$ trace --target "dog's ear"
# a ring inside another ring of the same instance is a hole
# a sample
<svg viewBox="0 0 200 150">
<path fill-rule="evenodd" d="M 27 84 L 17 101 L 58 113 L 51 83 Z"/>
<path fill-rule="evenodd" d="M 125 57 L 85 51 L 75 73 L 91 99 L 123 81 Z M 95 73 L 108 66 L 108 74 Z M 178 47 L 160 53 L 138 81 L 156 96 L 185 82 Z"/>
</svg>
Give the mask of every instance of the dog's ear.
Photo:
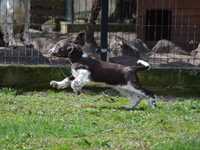
<svg viewBox="0 0 200 150">
<path fill-rule="evenodd" d="M 77 60 L 81 58 L 83 54 L 81 47 L 76 45 L 72 45 L 69 49 L 71 49 L 68 51 L 70 51 L 68 55 L 68 57 L 72 60 Z"/>
<path fill-rule="evenodd" d="M 85 44 L 85 32 L 82 32 L 78 33 L 78 34 L 76 38 L 75 37 L 74 43 L 82 46 Z"/>
</svg>

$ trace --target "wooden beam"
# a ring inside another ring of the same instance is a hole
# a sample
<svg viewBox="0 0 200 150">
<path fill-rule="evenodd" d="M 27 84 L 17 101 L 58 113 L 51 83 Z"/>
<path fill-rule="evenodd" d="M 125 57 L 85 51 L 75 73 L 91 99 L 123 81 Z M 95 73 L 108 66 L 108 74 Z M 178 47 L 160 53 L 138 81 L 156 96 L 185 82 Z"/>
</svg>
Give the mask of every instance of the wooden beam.
<svg viewBox="0 0 200 150">
<path fill-rule="evenodd" d="M 113 23 L 109 23 L 108 26 L 108 31 L 111 32 L 135 32 L 136 30 L 136 25 L 134 24 L 129 24 Z M 66 22 L 61 22 L 61 32 L 64 33 L 71 33 L 76 32 L 85 31 L 87 24 L 69 24 Z M 95 27 L 95 31 L 98 32 L 100 31 L 100 24 L 96 24 Z"/>
</svg>

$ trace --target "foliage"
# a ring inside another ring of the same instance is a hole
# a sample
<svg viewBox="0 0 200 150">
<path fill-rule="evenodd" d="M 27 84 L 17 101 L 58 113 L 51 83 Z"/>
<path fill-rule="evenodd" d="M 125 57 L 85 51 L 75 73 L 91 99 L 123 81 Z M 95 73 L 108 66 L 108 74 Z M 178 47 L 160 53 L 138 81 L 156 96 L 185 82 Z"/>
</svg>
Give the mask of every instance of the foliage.
<svg viewBox="0 0 200 150">
<path fill-rule="evenodd" d="M 0 92 L 0 149 L 10 150 L 21 149 L 43 149 L 63 150 L 74 149 L 131 149 L 152 149 L 159 150 L 164 149 L 191 150 L 200 148 L 200 103 L 199 99 L 177 99 L 169 102 L 159 101 L 157 108 L 153 110 L 148 107 L 144 100 L 135 111 L 124 111 L 117 108 L 128 103 L 126 99 L 120 96 L 115 92 L 109 89 L 97 88 L 88 90 L 79 96 L 74 95 L 71 91 L 42 91 L 30 92 L 18 91 L 11 89 L 2 89 Z"/>
</svg>

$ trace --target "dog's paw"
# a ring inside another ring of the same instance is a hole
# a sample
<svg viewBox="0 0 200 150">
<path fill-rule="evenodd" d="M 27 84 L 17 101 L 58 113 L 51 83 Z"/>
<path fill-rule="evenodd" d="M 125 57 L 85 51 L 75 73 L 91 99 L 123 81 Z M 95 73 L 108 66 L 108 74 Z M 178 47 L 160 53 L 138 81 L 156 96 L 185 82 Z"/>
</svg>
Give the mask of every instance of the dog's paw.
<svg viewBox="0 0 200 150">
<path fill-rule="evenodd" d="M 73 89 L 73 91 L 77 96 L 81 94 L 82 92 L 82 90 L 80 89 Z"/>
<path fill-rule="evenodd" d="M 156 100 L 154 100 L 150 99 L 148 103 L 149 103 L 149 106 L 153 109 L 155 109 L 157 106 Z"/>
<path fill-rule="evenodd" d="M 55 81 L 51 81 L 50 84 L 51 87 L 58 89 L 58 83 Z"/>
<path fill-rule="evenodd" d="M 157 105 L 156 101 L 152 101 L 150 106 L 151 106 L 152 109 L 154 109 L 158 106 Z"/>
<path fill-rule="evenodd" d="M 74 93 L 78 96 L 83 92 L 80 91 L 74 91 Z"/>
</svg>

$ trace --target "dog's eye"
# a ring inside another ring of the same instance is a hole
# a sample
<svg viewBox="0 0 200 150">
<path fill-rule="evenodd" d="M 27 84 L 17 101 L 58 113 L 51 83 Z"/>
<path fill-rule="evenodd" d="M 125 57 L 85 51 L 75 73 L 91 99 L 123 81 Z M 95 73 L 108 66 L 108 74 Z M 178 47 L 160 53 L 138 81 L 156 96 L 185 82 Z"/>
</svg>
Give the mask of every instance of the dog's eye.
<svg viewBox="0 0 200 150">
<path fill-rule="evenodd" d="M 62 51 L 64 51 L 64 48 L 62 47 L 59 49 Z"/>
</svg>

